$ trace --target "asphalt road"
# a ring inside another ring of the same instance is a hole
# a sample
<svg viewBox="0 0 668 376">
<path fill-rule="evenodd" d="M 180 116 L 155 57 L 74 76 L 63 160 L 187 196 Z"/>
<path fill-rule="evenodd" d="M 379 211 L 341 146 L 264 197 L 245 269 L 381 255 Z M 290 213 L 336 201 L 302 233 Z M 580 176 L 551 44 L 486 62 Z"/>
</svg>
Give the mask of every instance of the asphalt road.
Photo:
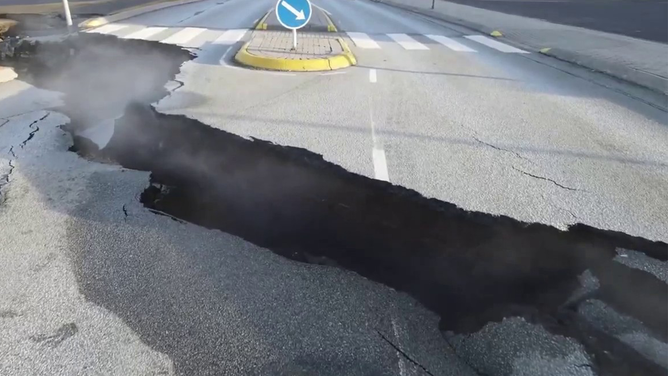
<svg viewBox="0 0 668 376">
<path fill-rule="evenodd" d="M 501 12 L 546 20 L 551 22 L 624 35 L 668 44 L 668 0 L 646 0 L 642 1 L 628 0 L 558 0 L 554 1 L 518 0 L 505 1 L 489 0 L 452 0 L 453 2 Z"/>
<path fill-rule="evenodd" d="M 458 354 L 443 339 L 436 316 L 405 295 L 341 269 L 292 262 L 233 236 L 150 213 L 135 199 L 148 184 L 148 174 L 84 160 L 67 151 L 70 139 L 57 127 L 68 119 L 50 108 L 59 103 L 58 95 L 15 81 L 0 86 L 0 125 L 1 174 L 12 171 L 6 200 L 0 207 L 1 268 L 0 279 L 0 374 L 47 374 L 215 374 L 422 375 L 426 368 L 432 375 L 593 375 L 581 345 L 517 318 L 490 324 L 477 334 L 451 337 Z M 147 40 L 164 40 L 186 26 L 208 29 L 183 42 L 200 56 L 184 65 L 176 79 L 184 85 L 156 105 L 159 112 L 184 115 L 235 134 L 306 148 L 351 171 L 406 187 L 465 208 L 563 227 L 575 221 L 657 240 L 668 241 L 668 119 L 659 99 L 649 93 L 540 56 L 495 50 L 470 38 L 470 31 L 367 1 L 314 1 L 328 11 L 341 30 L 369 35 L 380 48 L 366 48 L 343 33 L 358 61 L 358 67 L 330 73 L 297 74 L 251 71 L 231 65 L 235 45 L 210 43 L 227 30 L 240 30 L 241 42 L 249 37 L 247 31 L 273 4 L 270 0 L 221 2 L 207 1 L 159 11 L 124 21 L 124 27 L 100 29 L 123 38 L 151 27 L 166 27 L 143 33 Z M 651 337 L 639 323 L 593 301 L 585 306 L 587 316 L 659 362 L 667 344 Z M 620 259 L 661 276 L 666 264 L 629 252 Z M 408 34 L 427 49 L 407 50 L 386 34 Z M 444 36 L 460 44 L 457 52 L 424 35 Z M 381 332 L 421 366 L 416 365 L 381 338 Z"/>
</svg>

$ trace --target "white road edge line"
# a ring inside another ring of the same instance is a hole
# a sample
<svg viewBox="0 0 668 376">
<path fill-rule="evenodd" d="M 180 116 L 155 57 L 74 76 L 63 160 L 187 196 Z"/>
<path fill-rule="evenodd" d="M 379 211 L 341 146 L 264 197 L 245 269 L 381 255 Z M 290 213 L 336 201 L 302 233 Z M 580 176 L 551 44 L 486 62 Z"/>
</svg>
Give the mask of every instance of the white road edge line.
<svg viewBox="0 0 668 376">
<path fill-rule="evenodd" d="M 377 76 L 376 69 L 370 69 L 369 72 L 369 81 L 372 83 L 376 83 L 377 81 Z"/>
<path fill-rule="evenodd" d="M 330 12 L 323 8 L 317 5 L 312 3 L 312 5 L 319 9 L 325 13 L 329 16 L 333 16 L 332 15 Z"/>
</svg>

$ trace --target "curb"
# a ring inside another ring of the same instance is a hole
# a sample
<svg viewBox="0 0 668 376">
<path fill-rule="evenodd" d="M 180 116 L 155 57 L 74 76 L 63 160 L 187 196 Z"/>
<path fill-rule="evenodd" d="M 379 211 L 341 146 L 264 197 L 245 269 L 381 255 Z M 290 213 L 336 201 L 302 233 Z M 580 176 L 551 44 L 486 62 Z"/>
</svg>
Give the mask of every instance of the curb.
<svg viewBox="0 0 668 376">
<path fill-rule="evenodd" d="M 11 81 L 18 77 L 18 76 L 12 68 L 0 66 L 0 83 L 3 83 Z"/>
<path fill-rule="evenodd" d="M 343 53 L 331 57 L 314 59 L 290 59 L 266 57 L 251 54 L 247 49 L 250 42 L 245 43 L 235 56 L 235 61 L 245 66 L 267 70 L 281 71 L 304 72 L 324 71 L 333 70 L 344 68 L 357 64 L 356 59 L 345 42 L 340 38 L 336 38 L 343 49 Z"/>
<path fill-rule="evenodd" d="M 538 50 L 534 47 L 519 43 L 511 39 L 504 38 L 504 40 L 509 41 L 524 48 L 558 60 L 577 65 L 596 72 L 602 73 L 617 79 L 639 85 L 664 95 L 668 95 L 668 78 L 656 75 L 651 73 L 638 70 L 617 64 L 613 64 L 603 60 L 557 48 L 543 48 Z M 371 0 L 371 1 L 380 3 L 457 25 L 476 30 L 485 34 L 497 37 L 503 35 L 497 30 L 484 25 L 462 19 L 456 17 L 448 16 L 438 12 L 407 5 L 401 4 L 386 0 Z"/>
<path fill-rule="evenodd" d="M 203 0 L 174 0 L 170 1 L 158 0 L 158 1 L 129 8 L 119 11 L 107 16 L 88 19 L 78 24 L 79 28 L 84 29 L 99 27 L 109 23 L 115 22 L 133 17 L 139 15 L 175 6 L 188 4 L 201 1 Z"/>
<path fill-rule="evenodd" d="M 332 20 L 324 9 L 316 5 L 315 7 L 319 9 L 320 10 L 327 21 L 328 25 L 327 26 L 327 31 L 330 32 L 338 32 L 338 31 Z"/>
<path fill-rule="evenodd" d="M 634 83 L 663 94 L 668 94 L 668 78 L 617 64 L 610 63 L 604 60 L 583 55 L 557 48 L 546 48 L 539 51 L 542 54 L 563 61 L 602 73 L 606 74 L 615 78 Z"/>
<path fill-rule="evenodd" d="M 267 29 L 267 25 L 265 22 L 266 20 L 272 12 L 274 10 L 269 10 L 260 20 L 257 24 L 254 29 L 257 30 L 265 30 Z"/>
</svg>

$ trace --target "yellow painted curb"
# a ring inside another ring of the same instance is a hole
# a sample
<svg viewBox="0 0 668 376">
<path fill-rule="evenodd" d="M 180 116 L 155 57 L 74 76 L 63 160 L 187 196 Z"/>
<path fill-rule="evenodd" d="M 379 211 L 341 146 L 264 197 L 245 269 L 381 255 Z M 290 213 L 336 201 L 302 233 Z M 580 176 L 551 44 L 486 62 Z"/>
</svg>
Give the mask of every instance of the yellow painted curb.
<svg viewBox="0 0 668 376">
<path fill-rule="evenodd" d="M 539 50 L 540 52 L 541 53 L 546 54 L 552 49 L 550 48 L 543 48 Z"/>
<path fill-rule="evenodd" d="M 271 9 L 263 18 L 259 21 L 255 28 L 257 30 L 265 30 L 267 29 L 267 25 L 265 22 L 265 21 L 271 13 L 272 11 Z"/>
<path fill-rule="evenodd" d="M 340 38 L 336 38 L 342 47 L 343 51 L 341 54 L 325 58 L 309 59 L 292 59 L 265 57 L 252 54 L 247 50 L 250 42 L 245 43 L 244 45 L 235 56 L 235 60 L 239 63 L 246 66 L 267 70 L 284 71 L 295 71 L 308 72 L 334 70 L 356 65 L 357 61 L 345 42 Z"/>
<path fill-rule="evenodd" d="M 491 36 L 496 37 L 502 37 L 503 35 L 500 31 L 496 31 L 496 30 L 490 33 Z"/>
<path fill-rule="evenodd" d="M 330 17 L 323 11 L 322 11 L 324 16 L 326 19 L 328 23 L 327 28 L 328 32 L 336 32 L 338 31 Z"/>
</svg>

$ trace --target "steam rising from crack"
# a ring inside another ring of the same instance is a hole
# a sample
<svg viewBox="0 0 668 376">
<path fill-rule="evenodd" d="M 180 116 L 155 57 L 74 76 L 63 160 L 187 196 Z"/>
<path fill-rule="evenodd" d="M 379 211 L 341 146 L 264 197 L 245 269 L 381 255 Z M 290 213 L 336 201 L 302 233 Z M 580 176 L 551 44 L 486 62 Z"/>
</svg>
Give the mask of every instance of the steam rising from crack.
<svg viewBox="0 0 668 376">
<path fill-rule="evenodd" d="M 595 298 L 642 322 L 664 341 L 668 338 L 667 285 L 649 273 L 614 262 L 617 248 L 633 249 L 659 260 L 668 261 L 668 244 L 578 224 L 565 231 L 537 223 L 524 223 L 508 217 L 466 211 L 450 203 L 426 198 L 414 191 L 351 173 L 307 150 L 277 145 L 260 140 L 249 140 L 182 116 L 158 114 L 149 104 L 167 95 L 163 85 L 177 73 L 180 65 L 192 56 L 176 47 L 141 41 L 121 41 L 106 36 L 82 35 L 57 46 L 35 45 L 24 50 L 25 57 L 14 60 L 18 74 L 39 86 L 66 92 L 65 113 L 72 118 L 71 130 L 83 129 L 107 117 L 125 114 L 117 120 L 114 135 L 102 151 L 89 141 L 75 135 L 73 149 L 86 157 L 115 162 L 127 167 L 151 172 L 151 185 L 141 194 L 141 202 L 153 212 L 231 233 L 294 260 L 340 266 L 407 293 L 441 316 L 441 329 L 461 333 L 473 333 L 490 322 L 497 322 L 517 315 L 554 333 L 577 339 L 589 353 L 598 374 L 627 375 L 640 369 L 642 375 L 654 375 L 664 371 L 629 347 L 580 319 L 577 308 L 582 301 L 571 298 L 580 287 L 579 276 L 588 271 L 601 282 L 597 291 L 586 298 Z M 552 180 L 517 170 L 522 173 L 570 189 Z"/>
</svg>

